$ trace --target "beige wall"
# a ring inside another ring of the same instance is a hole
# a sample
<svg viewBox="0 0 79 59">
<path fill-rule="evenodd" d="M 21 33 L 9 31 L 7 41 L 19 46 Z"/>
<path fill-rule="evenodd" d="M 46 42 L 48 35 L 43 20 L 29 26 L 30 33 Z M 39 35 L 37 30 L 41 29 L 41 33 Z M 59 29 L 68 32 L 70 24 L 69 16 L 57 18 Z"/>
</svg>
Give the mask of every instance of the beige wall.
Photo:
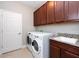
<svg viewBox="0 0 79 59">
<path fill-rule="evenodd" d="M 69 23 L 57 24 L 48 25 L 40 26 L 36 27 L 36 30 L 41 30 L 50 32 L 55 33 L 55 32 L 58 33 L 64 33 L 75 34 L 79 34 L 79 21 L 78 23 L 76 22 L 74 23 Z"/>
<path fill-rule="evenodd" d="M 3 9 L 12 11 L 20 13 L 23 15 L 22 23 L 22 27 L 23 37 L 22 35 L 23 41 L 23 45 L 27 44 L 26 43 L 26 36 L 27 32 L 32 31 L 34 30 L 33 23 L 33 10 L 28 7 L 17 2 L 0 2 L 0 9 Z"/>
</svg>

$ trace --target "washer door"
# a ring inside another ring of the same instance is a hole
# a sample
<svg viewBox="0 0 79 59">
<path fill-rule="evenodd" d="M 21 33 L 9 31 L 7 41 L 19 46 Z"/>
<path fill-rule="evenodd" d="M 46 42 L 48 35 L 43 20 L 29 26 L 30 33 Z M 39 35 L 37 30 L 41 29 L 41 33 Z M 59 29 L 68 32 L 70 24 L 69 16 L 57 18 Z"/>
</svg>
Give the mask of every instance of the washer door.
<svg viewBox="0 0 79 59">
<path fill-rule="evenodd" d="M 33 52 L 39 54 L 41 49 L 40 50 L 39 42 L 37 40 L 33 40 L 32 45 Z"/>
</svg>

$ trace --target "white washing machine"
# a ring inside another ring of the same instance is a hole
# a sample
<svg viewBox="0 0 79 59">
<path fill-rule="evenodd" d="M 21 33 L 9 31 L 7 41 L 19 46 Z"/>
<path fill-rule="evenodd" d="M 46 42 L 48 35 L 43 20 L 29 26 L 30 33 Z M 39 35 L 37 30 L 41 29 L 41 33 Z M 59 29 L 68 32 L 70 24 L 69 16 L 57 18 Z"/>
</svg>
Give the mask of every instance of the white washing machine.
<svg viewBox="0 0 79 59">
<path fill-rule="evenodd" d="M 48 58 L 49 56 L 49 38 L 52 34 L 51 33 L 39 32 L 32 32 L 33 37 L 32 35 L 33 38 L 31 39 L 33 39 L 32 42 L 32 53 L 35 58 Z"/>
</svg>

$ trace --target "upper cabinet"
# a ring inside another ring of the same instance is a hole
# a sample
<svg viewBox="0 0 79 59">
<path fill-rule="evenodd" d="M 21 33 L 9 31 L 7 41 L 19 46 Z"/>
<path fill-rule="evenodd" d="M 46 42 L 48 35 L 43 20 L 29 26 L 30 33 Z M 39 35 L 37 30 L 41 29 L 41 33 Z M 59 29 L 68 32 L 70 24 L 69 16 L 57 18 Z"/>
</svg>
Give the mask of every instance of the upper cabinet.
<svg viewBox="0 0 79 59">
<path fill-rule="evenodd" d="M 65 6 L 64 1 L 56 1 L 55 4 L 55 20 L 56 22 L 60 22 L 64 21 L 65 17 L 64 11 L 65 13 L 64 8 L 64 4 Z"/>
<path fill-rule="evenodd" d="M 40 16 L 39 14 L 40 25 L 45 25 L 46 24 L 47 14 L 46 7 L 47 9 L 46 5 L 48 4 L 44 4 L 41 8 L 39 8 L 40 13 L 39 11 Z"/>
<path fill-rule="evenodd" d="M 68 11 L 69 15 L 68 13 L 68 19 L 77 19 L 78 15 L 78 9 L 77 5 L 78 7 L 77 2 L 71 2 L 73 1 L 69 2 L 69 7 L 68 5 L 69 8 L 68 9 L 69 13 Z"/>
<path fill-rule="evenodd" d="M 75 1 L 77 2 L 73 1 L 66 1 L 65 4 L 65 18 L 69 20 L 74 20 L 75 21 L 79 19 L 78 14 L 79 10 L 78 12 L 79 2 Z"/>
<path fill-rule="evenodd" d="M 54 1 L 50 1 L 52 2 L 47 2 L 47 24 L 50 24 L 55 22 L 55 19 L 54 21 L 55 18 L 55 14 L 54 16 L 55 12 L 54 13 L 55 9 L 55 5 Z"/>
<path fill-rule="evenodd" d="M 34 14 L 34 26 L 37 26 L 37 12 L 34 12 L 33 16 Z"/>
<path fill-rule="evenodd" d="M 34 25 L 36 26 L 50 24 L 59 23 L 63 22 L 74 21 L 79 21 L 79 2 L 77 1 L 49 1 L 47 2 L 34 12 Z"/>
<path fill-rule="evenodd" d="M 34 12 L 34 26 L 45 25 L 46 23 L 47 15 L 47 11 L 46 10 L 47 6 L 46 5 L 48 4 L 45 4 L 42 6 Z"/>
<path fill-rule="evenodd" d="M 41 22 L 39 16 L 40 16 L 40 12 L 38 8 L 38 11 L 35 11 L 34 14 L 34 26 L 36 26 L 40 25 Z"/>
</svg>

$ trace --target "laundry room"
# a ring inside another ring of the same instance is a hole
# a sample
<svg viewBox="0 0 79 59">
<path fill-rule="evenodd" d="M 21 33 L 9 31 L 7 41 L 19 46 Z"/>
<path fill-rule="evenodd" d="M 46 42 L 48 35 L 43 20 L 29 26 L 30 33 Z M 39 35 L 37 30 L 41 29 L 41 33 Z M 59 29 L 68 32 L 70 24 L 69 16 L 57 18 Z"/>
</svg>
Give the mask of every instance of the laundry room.
<svg viewBox="0 0 79 59">
<path fill-rule="evenodd" d="M 63 1 L 59 0 L 58 1 L 56 0 L 39 0 L 40 1 L 34 0 L 31 1 L 27 0 L 20 0 L 14 1 L 16 0 L 11 1 L 5 0 L 7 1 L 2 1 L 4 0 L 0 1 L 0 58 L 79 58 L 79 1 L 66 0 L 68 1 L 62 0 Z"/>
</svg>

